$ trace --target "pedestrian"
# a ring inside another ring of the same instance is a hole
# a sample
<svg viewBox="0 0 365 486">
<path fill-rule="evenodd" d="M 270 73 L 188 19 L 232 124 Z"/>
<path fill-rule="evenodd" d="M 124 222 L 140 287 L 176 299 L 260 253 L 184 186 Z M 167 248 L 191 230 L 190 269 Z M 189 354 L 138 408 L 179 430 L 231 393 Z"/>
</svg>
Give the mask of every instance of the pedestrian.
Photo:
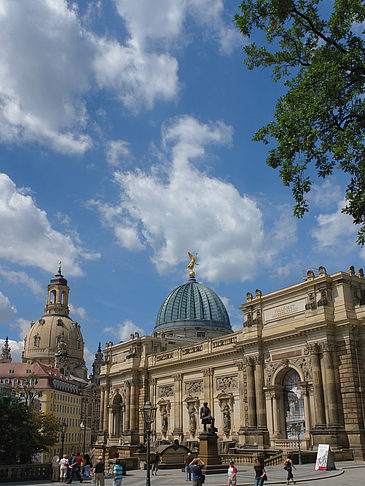
<svg viewBox="0 0 365 486">
<path fill-rule="evenodd" d="M 118 459 L 117 458 L 116 463 L 113 469 L 113 475 L 114 479 L 113 482 L 113 486 L 121 486 L 123 478 L 123 467 L 122 467 L 120 459 Z"/>
<path fill-rule="evenodd" d="M 77 456 L 73 453 L 72 452 L 71 466 L 70 464 L 71 472 L 70 476 L 67 482 L 67 484 L 71 484 L 72 480 L 76 478 L 81 482 L 82 484 L 83 480 L 81 476 L 81 467 L 78 456 Z"/>
<path fill-rule="evenodd" d="M 55 454 L 52 459 L 52 481 L 53 481 L 57 482 L 59 479 L 59 456 L 56 454 Z"/>
<path fill-rule="evenodd" d="M 62 459 L 59 461 L 60 473 L 60 481 L 64 483 L 67 478 L 67 473 L 69 466 L 69 461 L 67 455 L 68 454 L 64 454 Z"/>
<path fill-rule="evenodd" d="M 90 470 L 92 467 L 92 465 L 89 454 L 85 454 L 84 459 L 84 477 L 86 478 L 90 478 Z"/>
<path fill-rule="evenodd" d="M 193 475 L 192 486 L 201 486 L 205 481 L 205 477 L 202 472 L 202 471 L 205 466 L 204 462 L 199 458 L 195 458 L 189 465 Z"/>
<path fill-rule="evenodd" d="M 296 469 L 291 459 L 289 457 L 285 460 L 284 464 L 284 468 L 287 472 L 287 477 L 286 484 L 288 485 L 290 481 L 291 480 L 294 485 L 295 483 L 293 475 L 293 469 Z"/>
<path fill-rule="evenodd" d="M 191 464 L 192 458 L 190 451 L 184 461 L 185 470 L 186 480 L 187 481 L 191 481 L 191 470 L 189 466 L 190 462 Z"/>
<path fill-rule="evenodd" d="M 104 465 L 103 458 L 104 457 L 100 456 L 98 458 L 98 462 L 95 463 L 93 470 L 94 482 L 95 486 L 104 486 Z"/>
<path fill-rule="evenodd" d="M 228 472 L 228 479 L 227 486 L 236 486 L 237 480 L 237 469 L 234 464 L 234 461 L 231 461 L 229 465 Z"/>
<path fill-rule="evenodd" d="M 160 456 L 158 452 L 156 452 L 152 463 L 152 475 L 158 476 L 157 475 L 158 467 L 160 459 Z"/>
<path fill-rule="evenodd" d="M 255 475 L 255 486 L 262 486 L 265 480 L 267 479 L 266 474 L 264 467 L 264 464 L 257 458 L 255 461 L 255 467 L 254 465 Z"/>
</svg>

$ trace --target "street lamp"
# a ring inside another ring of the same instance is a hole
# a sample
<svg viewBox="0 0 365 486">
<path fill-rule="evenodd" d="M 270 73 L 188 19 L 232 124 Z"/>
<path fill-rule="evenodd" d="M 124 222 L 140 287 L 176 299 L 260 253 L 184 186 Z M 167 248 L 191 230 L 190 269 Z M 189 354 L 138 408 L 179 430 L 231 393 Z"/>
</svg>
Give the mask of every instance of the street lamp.
<svg viewBox="0 0 365 486">
<path fill-rule="evenodd" d="M 81 421 L 80 426 L 80 427 L 83 431 L 83 456 L 85 456 L 85 446 L 86 426 L 83 421 Z"/>
<path fill-rule="evenodd" d="M 148 400 L 145 404 L 140 410 L 142 415 L 145 426 L 146 438 L 146 467 L 147 468 L 146 475 L 146 486 L 150 486 L 150 446 L 151 424 L 154 422 L 157 408 L 152 406 L 151 402 Z"/>
<path fill-rule="evenodd" d="M 298 442 L 298 464 L 301 465 L 302 465 L 301 449 L 300 442 L 301 427 L 302 428 L 301 422 L 299 422 L 297 423 L 292 424 L 291 428 L 294 435 L 295 434 L 297 436 Z"/>
<path fill-rule="evenodd" d="M 64 444 L 65 436 L 67 428 L 67 425 L 64 419 L 63 419 L 59 426 L 60 430 L 61 438 L 61 449 L 60 458 L 62 459 L 64 451 Z"/>
</svg>

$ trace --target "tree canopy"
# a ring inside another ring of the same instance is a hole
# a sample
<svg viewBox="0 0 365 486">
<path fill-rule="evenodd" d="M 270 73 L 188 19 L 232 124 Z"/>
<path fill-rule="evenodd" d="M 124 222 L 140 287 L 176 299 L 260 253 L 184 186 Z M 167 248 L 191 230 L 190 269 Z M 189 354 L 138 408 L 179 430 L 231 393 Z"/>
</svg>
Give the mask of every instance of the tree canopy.
<svg viewBox="0 0 365 486">
<path fill-rule="evenodd" d="M 254 134 L 254 140 L 274 145 L 269 151 L 267 164 L 273 168 L 278 168 L 284 185 L 291 187 L 295 203 L 294 215 L 301 218 L 308 210 L 308 195 L 315 174 L 324 179 L 338 169 L 347 175 L 348 181 L 342 212 L 351 215 L 354 223 L 360 225 L 357 241 L 362 246 L 365 242 L 365 148 L 364 141 L 365 119 L 365 63 L 364 36 L 365 6 L 363 0 L 335 0 L 332 4 L 318 0 L 243 0 L 234 19 L 242 34 L 249 37 L 260 31 L 265 32 L 265 40 L 260 46 L 253 42 L 243 47 L 246 54 L 245 62 L 249 69 L 268 67 L 272 69 L 274 81 L 282 79 L 287 89 L 285 94 L 278 99 L 273 120 Z"/>
<path fill-rule="evenodd" d="M 0 464 L 30 463 L 32 455 L 37 452 L 46 450 L 57 442 L 57 433 L 59 429 L 59 422 L 56 416 L 51 414 L 38 413 L 34 408 L 15 398 L 4 397 L 0 399 Z"/>
</svg>

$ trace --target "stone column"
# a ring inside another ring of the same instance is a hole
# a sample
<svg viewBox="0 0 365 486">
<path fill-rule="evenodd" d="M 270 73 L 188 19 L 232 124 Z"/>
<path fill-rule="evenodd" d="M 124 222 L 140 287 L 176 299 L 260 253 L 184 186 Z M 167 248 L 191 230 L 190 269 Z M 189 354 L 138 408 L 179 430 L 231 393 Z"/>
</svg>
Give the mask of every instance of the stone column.
<svg viewBox="0 0 365 486">
<path fill-rule="evenodd" d="M 322 378 L 319 354 L 320 349 L 318 344 L 311 344 L 309 347 L 309 351 L 311 354 L 312 374 L 313 382 L 313 390 L 315 406 L 316 426 L 324 426 L 326 422 L 325 421 L 325 413 L 323 391 Z"/>
<path fill-rule="evenodd" d="M 105 386 L 101 387 L 100 396 L 100 401 L 99 426 L 99 430 L 100 432 L 103 431 L 104 423 L 104 415 L 105 397 Z"/>
<path fill-rule="evenodd" d="M 301 387 L 302 385 L 302 389 L 304 400 L 304 404 L 305 426 L 305 433 L 304 435 L 305 439 L 309 439 L 310 437 L 311 423 L 311 413 L 310 408 L 309 393 L 308 384 L 306 383 L 300 383 Z"/>
<path fill-rule="evenodd" d="M 248 427 L 256 427 L 257 423 L 256 418 L 256 403 L 255 392 L 254 369 L 254 362 L 253 358 L 248 358 L 246 367 L 247 379 L 247 393 L 248 415 Z"/>
<path fill-rule="evenodd" d="M 103 429 L 104 431 L 108 431 L 109 417 L 108 412 L 109 414 L 108 405 L 109 407 L 109 403 L 110 387 L 107 385 L 105 389 L 104 400 L 104 420 Z"/>
<path fill-rule="evenodd" d="M 265 389 L 266 410 L 267 412 L 267 426 L 271 439 L 273 436 L 274 431 L 273 418 L 273 400 L 272 396 L 273 394 L 271 390 L 269 389 Z"/>
<path fill-rule="evenodd" d="M 125 432 L 130 430 L 130 382 L 126 380 L 125 385 L 125 404 L 124 423 L 124 430 Z"/>
<path fill-rule="evenodd" d="M 278 391 L 274 391 L 272 395 L 273 399 L 273 418 L 274 438 L 279 438 L 281 434 L 280 425 L 280 411 L 281 413 L 280 406 L 280 394 Z"/>
<path fill-rule="evenodd" d="M 182 434 L 182 421 L 181 423 L 182 415 L 182 373 L 178 373 L 174 375 L 174 427 L 173 434 L 181 436 Z"/>
<path fill-rule="evenodd" d="M 138 383 L 138 378 L 135 376 L 133 376 L 131 382 L 130 403 L 130 430 L 134 432 L 136 431 L 137 427 L 137 421 L 138 405 L 137 401 L 138 395 L 138 389 L 137 391 Z"/>
<path fill-rule="evenodd" d="M 112 405 L 109 405 L 108 408 L 108 435 L 109 437 L 113 437 L 114 433 L 113 426 L 113 410 Z"/>
<path fill-rule="evenodd" d="M 323 353 L 323 369 L 325 374 L 326 380 L 326 389 L 328 408 L 328 425 L 338 425 L 338 416 L 337 395 L 337 391 L 335 375 L 333 363 L 333 359 L 332 353 L 334 349 L 334 344 L 326 342 L 322 345 Z"/>
<path fill-rule="evenodd" d="M 264 386 L 263 356 L 256 356 L 255 359 L 256 364 L 255 371 L 255 391 L 256 403 L 257 423 L 257 427 L 266 429 L 267 425 L 266 414 L 265 397 L 263 388 Z"/>
<path fill-rule="evenodd" d="M 240 362 L 242 363 L 238 363 L 238 376 L 239 396 L 240 418 L 240 429 L 242 429 L 247 426 L 246 422 L 245 405 L 245 399 L 244 378 L 244 363 Z"/>
</svg>

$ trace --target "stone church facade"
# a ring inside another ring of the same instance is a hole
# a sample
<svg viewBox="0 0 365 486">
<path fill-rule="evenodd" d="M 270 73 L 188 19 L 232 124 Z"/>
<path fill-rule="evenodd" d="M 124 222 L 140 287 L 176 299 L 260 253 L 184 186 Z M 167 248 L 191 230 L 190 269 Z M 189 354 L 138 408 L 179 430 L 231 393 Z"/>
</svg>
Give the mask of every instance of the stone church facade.
<svg viewBox="0 0 365 486">
<path fill-rule="evenodd" d="M 209 404 L 223 449 L 225 445 L 257 450 L 289 448 L 299 438 L 303 449 L 315 449 L 319 443 L 329 443 L 333 449 L 352 449 L 355 458 L 365 458 L 365 393 L 365 280 L 361 269 L 327 275 L 323 266 L 317 272 L 307 271 L 306 281 L 263 295 L 258 289 L 253 296 L 249 291 L 240 309 L 243 313 L 243 326 L 238 332 L 232 332 L 224 305 L 212 290 L 196 282 L 193 272 L 188 282 L 172 291 L 162 305 L 152 335 L 140 337 L 137 332 L 127 341 L 116 344 L 107 343 L 104 353 L 105 364 L 100 369 L 100 401 L 99 434 L 95 449 L 107 456 L 111 449 L 120 454 L 133 451 L 143 439 L 144 427 L 139 410 L 148 399 L 157 407 L 156 420 L 153 426 L 152 438 L 157 443 L 178 439 L 192 447 L 202 429 L 198 412 L 205 401 Z"/>
</svg>

